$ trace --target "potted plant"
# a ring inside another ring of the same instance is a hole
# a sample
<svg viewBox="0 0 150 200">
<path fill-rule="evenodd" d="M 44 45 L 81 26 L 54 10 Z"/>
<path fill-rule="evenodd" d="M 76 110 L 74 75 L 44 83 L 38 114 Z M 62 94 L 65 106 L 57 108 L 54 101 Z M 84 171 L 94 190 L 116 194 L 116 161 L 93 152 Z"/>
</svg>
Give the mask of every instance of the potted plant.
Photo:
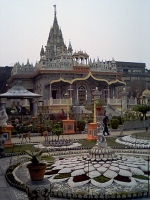
<svg viewBox="0 0 150 200">
<path fill-rule="evenodd" d="M 47 165 L 47 163 L 46 162 L 42 162 L 42 160 L 44 160 L 42 156 L 43 152 L 43 148 L 42 150 L 40 150 L 36 152 L 31 151 L 27 150 L 24 150 L 24 152 L 28 155 L 22 156 L 24 157 L 19 158 L 19 160 L 25 158 L 25 159 L 22 163 L 21 161 L 20 168 L 25 162 L 30 161 L 30 162 L 26 167 L 28 168 L 31 180 L 34 181 L 42 181 L 44 177 L 45 172 Z"/>
<path fill-rule="evenodd" d="M 96 110 L 99 111 L 101 110 L 103 103 L 102 99 L 101 98 L 97 100 L 96 103 Z"/>
</svg>

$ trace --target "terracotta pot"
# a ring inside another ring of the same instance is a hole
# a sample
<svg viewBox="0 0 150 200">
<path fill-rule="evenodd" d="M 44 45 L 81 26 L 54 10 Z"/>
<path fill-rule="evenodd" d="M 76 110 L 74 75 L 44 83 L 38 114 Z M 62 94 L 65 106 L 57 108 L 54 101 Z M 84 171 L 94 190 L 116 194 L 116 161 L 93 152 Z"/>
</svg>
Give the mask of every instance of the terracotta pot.
<svg viewBox="0 0 150 200">
<path fill-rule="evenodd" d="M 42 181 L 44 177 L 45 173 L 45 172 L 47 165 L 46 163 L 40 163 L 37 165 L 35 165 L 31 163 L 27 165 L 27 167 L 29 171 L 30 177 L 32 181 Z"/>
</svg>

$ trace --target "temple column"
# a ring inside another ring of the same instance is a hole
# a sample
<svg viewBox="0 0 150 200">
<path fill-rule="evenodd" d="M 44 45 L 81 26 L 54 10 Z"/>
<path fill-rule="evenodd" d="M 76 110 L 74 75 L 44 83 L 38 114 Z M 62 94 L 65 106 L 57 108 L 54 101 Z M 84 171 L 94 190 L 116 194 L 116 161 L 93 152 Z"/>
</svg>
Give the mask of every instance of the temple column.
<svg viewBox="0 0 150 200">
<path fill-rule="evenodd" d="M 90 104 L 91 102 L 91 92 L 89 88 L 90 88 L 88 85 L 87 92 L 87 104 Z"/>
<path fill-rule="evenodd" d="M 69 90 L 70 102 L 72 106 L 72 89 L 73 91 L 72 86 L 70 83 Z"/>
<path fill-rule="evenodd" d="M 51 85 L 50 83 L 50 87 L 49 92 L 50 90 L 49 95 L 50 105 L 54 104 L 52 102 L 52 92 Z"/>
<path fill-rule="evenodd" d="M 59 85 L 59 99 L 61 99 L 61 87 Z"/>
<path fill-rule="evenodd" d="M 34 115 L 34 99 L 32 98 L 33 99 L 29 99 L 30 105 L 30 115 Z"/>
<path fill-rule="evenodd" d="M 126 88 L 123 88 L 123 92 L 122 90 L 121 95 L 122 99 L 121 97 L 122 105 L 121 104 L 122 108 L 121 106 L 121 112 L 123 112 L 127 110 L 127 101 L 128 91 L 127 93 Z"/>
<path fill-rule="evenodd" d="M 79 101 L 78 92 L 78 88 L 77 91 L 77 103 Z"/>
<path fill-rule="evenodd" d="M 23 105 L 21 105 L 25 107 L 28 106 L 28 100 L 27 99 L 23 99 Z"/>
<path fill-rule="evenodd" d="M 113 100 L 115 97 L 115 88 L 113 86 Z"/>
<path fill-rule="evenodd" d="M 109 105 L 110 101 L 110 89 L 108 84 L 108 93 L 107 102 Z"/>
<path fill-rule="evenodd" d="M 34 99 L 33 108 L 33 115 L 36 116 L 38 115 L 38 100 L 36 99 Z"/>
<path fill-rule="evenodd" d="M 6 104 L 7 98 L 1 98 L 0 101 L 0 106 L 3 106 L 6 110 Z"/>
<path fill-rule="evenodd" d="M 110 89 L 108 84 L 108 98 L 110 98 Z"/>
</svg>

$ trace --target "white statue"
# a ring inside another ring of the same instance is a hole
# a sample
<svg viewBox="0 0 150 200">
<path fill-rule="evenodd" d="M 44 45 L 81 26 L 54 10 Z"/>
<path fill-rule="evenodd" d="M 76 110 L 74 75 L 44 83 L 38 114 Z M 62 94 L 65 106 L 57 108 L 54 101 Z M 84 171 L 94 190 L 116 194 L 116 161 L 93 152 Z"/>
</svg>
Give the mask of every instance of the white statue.
<svg viewBox="0 0 150 200">
<path fill-rule="evenodd" d="M 97 141 L 96 145 L 100 148 L 102 147 L 106 147 L 107 145 L 106 139 L 103 134 L 103 130 L 104 130 L 102 123 L 98 122 L 97 125 Z"/>
<path fill-rule="evenodd" d="M 0 126 L 2 127 L 7 125 L 8 116 L 7 115 L 5 108 L 2 106 L 0 106 Z"/>
</svg>

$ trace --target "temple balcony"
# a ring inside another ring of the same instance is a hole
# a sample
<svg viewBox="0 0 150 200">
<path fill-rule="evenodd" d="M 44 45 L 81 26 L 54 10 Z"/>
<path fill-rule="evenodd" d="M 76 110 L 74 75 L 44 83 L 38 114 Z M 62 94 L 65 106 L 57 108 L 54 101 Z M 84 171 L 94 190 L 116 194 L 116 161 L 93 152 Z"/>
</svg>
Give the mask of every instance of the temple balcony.
<svg viewBox="0 0 150 200">
<path fill-rule="evenodd" d="M 121 105 L 121 99 L 113 98 L 114 99 L 107 98 L 107 104 L 109 104 L 113 106 L 114 105 Z M 132 98 L 134 99 L 128 99 L 128 105 L 137 105 L 137 98 Z"/>
<path fill-rule="evenodd" d="M 70 105 L 68 106 L 72 105 L 72 98 L 68 99 L 55 99 L 51 98 L 48 100 L 44 100 L 44 106 L 55 105 Z"/>
<path fill-rule="evenodd" d="M 121 99 L 116 99 L 118 98 L 114 99 L 116 98 L 113 99 L 107 98 L 107 104 L 114 105 L 121 105 Z"/>
</svg>

